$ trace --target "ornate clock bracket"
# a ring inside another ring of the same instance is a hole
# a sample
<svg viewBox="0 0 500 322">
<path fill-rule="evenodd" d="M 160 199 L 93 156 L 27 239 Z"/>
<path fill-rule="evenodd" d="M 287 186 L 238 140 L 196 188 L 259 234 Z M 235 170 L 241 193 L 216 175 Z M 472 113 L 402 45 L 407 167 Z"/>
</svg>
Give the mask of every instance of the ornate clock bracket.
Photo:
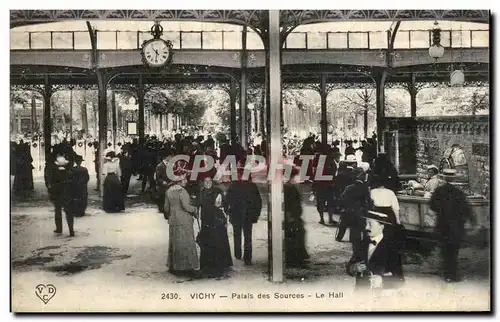
<svg viewBox="0 0 500 322">
<path fill-rule="evenodd" d="M 163 34 L 163 28 L 160 24 L 160 21 L 156 20 L 150 30 L 150 32 L 153 37 L 153 39 L 160 39 Z"/>
</svg>

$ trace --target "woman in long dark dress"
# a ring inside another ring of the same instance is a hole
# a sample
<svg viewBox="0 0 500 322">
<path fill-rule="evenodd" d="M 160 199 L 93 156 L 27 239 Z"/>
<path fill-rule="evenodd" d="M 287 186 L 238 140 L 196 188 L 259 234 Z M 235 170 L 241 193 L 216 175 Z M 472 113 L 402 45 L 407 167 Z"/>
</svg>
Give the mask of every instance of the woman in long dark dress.
<svg viewBox="0 0 500 322">
<path fill-rule="evenodd" d="M 32 166 L 33 159 L 30 152 L 30 147 L 29 143 L 25 143 L 21 140 L 16 149 L 16 155 L 15 176 L 14 180 L 13 189 L 15 194 L 21 196 L 25 195 L 28 191 L 33 191 L 34 187 L 33 182 L 33 164 Z"/>
<path fill-rule="evenodd" d="M 294 168 L 292 171 L 292 179 L 284 185 L 285 230 L 285 253 L 286 265 L 289 267 L 301 267 L 305 265 L 306 261 L 309 257 L 305 244 L 306 230 L 305 232 L 304 223 L 302 219 L 302 198 L 297 186 L 300 182 L 298 169 Z"/>
<path fill-rule="evenodd" d="M 204 178 L 203 185 L 199 198 L 199 204 L 201 207 L 201 227 L 199 243 L 201 251 L 200 260 L 200 268 L 204 274 L 211 276 L 221 276 L 225 270 L 233 265 L 227 232 L 227 219 L 221 208 L 222 204 L 222 190 L 213 186 L 212 178 L 208 176 Z"/>
<path fill-rule="evenodd" d="M 103 208 L 105 212 L 112 213 L 119 212 L 125 210 L 124 194 L 122 186 L 120 181 L 121 173 L 120 164 L 119 160 L 115 155 L 113 151 L 106 153 L 106 161 L 103 168 L 103 173 L 105 177 L 103 185 Z"/>
</svg>

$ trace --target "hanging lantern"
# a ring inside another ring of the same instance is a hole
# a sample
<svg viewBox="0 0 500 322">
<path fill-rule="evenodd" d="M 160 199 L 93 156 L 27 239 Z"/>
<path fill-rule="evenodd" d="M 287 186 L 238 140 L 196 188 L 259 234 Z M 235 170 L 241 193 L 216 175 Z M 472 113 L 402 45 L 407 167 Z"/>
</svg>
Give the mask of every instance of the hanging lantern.
<svg viewBox="0 0 500 322">
<path fill-rule="evenodd" d="M 450 75 L 450 85 L 453 86 L 463 86 L 465 82 L 465 78 L 464 74 L 462 70 L 454 70 Z"/>
<path fill-rule="evenodd" d="M 432 31 L 432 45 L 429 49 L 429 55 L 436 60 L 442 57 L 444 53 L 444 47 L 440 44 L 441 36 L 440 34 L 441 30 L 438 25 L 438 24 L 437 20 L 434 24 L 435 26 Z"/>
</svg>

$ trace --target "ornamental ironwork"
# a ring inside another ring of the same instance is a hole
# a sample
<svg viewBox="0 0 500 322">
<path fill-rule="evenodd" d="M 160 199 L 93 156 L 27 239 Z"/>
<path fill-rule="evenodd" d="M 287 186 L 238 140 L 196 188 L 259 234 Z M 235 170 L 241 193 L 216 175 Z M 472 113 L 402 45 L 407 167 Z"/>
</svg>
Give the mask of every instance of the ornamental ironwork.
<svg viewBox="0 0 500 322">
<path fill-rule="evenodd" d="M 31 91 L 41 93 L 39 94 L 44 95 L 45 91 L 45 86 L 42 84 L 11 84 L 10 86 L 10 90 L 13 91 Z"/>
<path fill-rule="evenodd" d="M 98 90 L 98 88 L 97 84 L 54 84 L 56 85 L 52 85 L 52 89 L 54 92 L 58 91 L 77 90 Z"/>
<path fill-rule="evenodd" d="M 71 20 L 89 20 L 160 21 L 197 21 L 245 25 L 258 30 L 265 29 L 267 18 L 267 11 L 259 10 L 10 10 L 10 28 L 26 25 Z M 359 20 L 368 21 L 423 20 L 450 20 L 489 23 L 489 10 L 483 10 L 281 10 L 281 27 L 288 28 L 306 24 L 336 21 L 344 21 Z"/>
<path fill-rule="evenodd" d="M 327 95 L 334 90 L 351 89 L 355 89 L 374 88 L 374 84 L 370 87 L 369 83 L 351 82 L 339 82 L 335 83 L 326 83 L 326 93 Z M 284 83 L 283 86 L 283 90 L 313 90 L 321 94 L 321 87 L 319 83 Z"/>
<path fill-rule="evenodd" d="M 193 83 L 191 84 L 145 84 L 145 90 L 152 90 L 180 90 L 184 91 L 195 90 L 217 90 L 228 91 L 229 84 L 211 83 Z"/>
<path fill-rule="evenodd" d="M 470 21 L 487 23 L 489 20 L 489 12 L 486 10 L 283 10 L 281 14 L 281 18 L 285 24 L 293 24 L 297 25 L 315 23 L 328 21 L 349 20 L 385 20 L 389 21 L 402 20 L 453 20 Z"/>
<path fill-rule="evenodd" d="M 420 82 L 415 84 L 419 87 L 417 87 L 417 91 L 418 91 L 425 88 L 441 88 L 452 87 L 449 82 L 445 81 L 442 82 Z M 487 81 L 483 81 L 478 80 L 474 81 L 466 81 L 462 87 L 484 87 L 489 88 L 489 82 Z"/>
<path fill-rule="evenodd" d="M 10 10 L 11 28 L 25 25 L 59 21 L 76 20 L 114 20 L 137 21 L 199 21 L 223 23 L 229 23 L 241 25 L 258 26 L 264 12 L 259 10 Z"/>
</svg>

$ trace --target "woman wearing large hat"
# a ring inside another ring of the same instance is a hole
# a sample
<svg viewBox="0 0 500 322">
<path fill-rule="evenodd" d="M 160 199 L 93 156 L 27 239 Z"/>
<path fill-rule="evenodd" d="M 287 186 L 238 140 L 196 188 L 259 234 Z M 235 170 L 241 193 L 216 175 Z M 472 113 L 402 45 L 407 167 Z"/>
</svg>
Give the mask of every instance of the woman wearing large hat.
<svg viewBox="0 0 500 322">
<path fill-rule="evenodd" d="M 198 258 L 193 226 L 194 218 L 197 217 L 197 208 L 191 204 L 191 200 L 189 194 L 185 188 L 188 182 L 187 177 L 187 171 L 180 166 L 174 165 L 173 173 L 174 177 L 170 178 L 174 183 L 167 189 L 166 194 L 164 212 L 169 224 L 169 240 L 167 265 L 171 273 L 178 275 L 186 275 L 195 276 L 198 268 Z"/>
</svg>

